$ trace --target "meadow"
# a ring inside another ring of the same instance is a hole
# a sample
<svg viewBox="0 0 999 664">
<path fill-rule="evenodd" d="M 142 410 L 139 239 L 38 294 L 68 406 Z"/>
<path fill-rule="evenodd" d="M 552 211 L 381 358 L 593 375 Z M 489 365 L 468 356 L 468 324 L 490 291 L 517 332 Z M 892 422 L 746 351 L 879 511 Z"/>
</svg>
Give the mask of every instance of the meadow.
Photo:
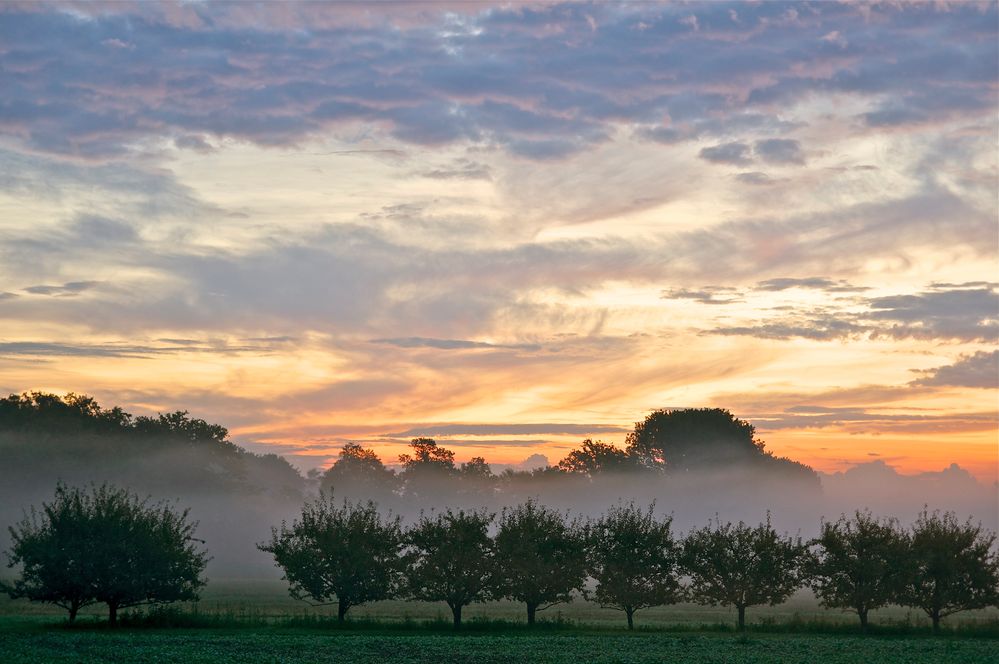
<svg viewBox="0 0 999 664">
<path fill-rule="evenodd" d="M 784 605 L 751 609 L 747 633 L 734 632 L 734 611 L 688 604 L 650 609 L 638 613 L 635 632 L 626 632 L 623 614 L 580 600 L 541 612 L 539 624 L 530 629 L 524 624 L 523 606 L 509 602 L 492 602 L 468 606 L 466 623 L 460 633 L 453 633 L 447 606 L 420 602 L 379 602 L 353 609 L 345 627 L 336 625 L 335 607 L 311 607 L 287 596 L 285 583 L 278 580 L 214 580 L 205 588 L 200 602 L 156 612 L 134 612 L 125 617 L 121 629 L 108 630 L 100 606 L 82 612 L 78 626 L 67 628 L 63 613 L 53 607 L 0 599 L 0 662 L 137 662 L 160 661 L 211 662 L 380 662 L 388 660 L 406 662 L 776 662 L 994 662 L 999 652 L 999 609 L 969 612 L 948 619 L 943 635 L 932 637 L 927 620 L 909 609 L 889 608 L 872 615 L 872 633 L 860 636 L 854 615 L 822 609 L 808 592 L 799 593 Z"/>
</svg>

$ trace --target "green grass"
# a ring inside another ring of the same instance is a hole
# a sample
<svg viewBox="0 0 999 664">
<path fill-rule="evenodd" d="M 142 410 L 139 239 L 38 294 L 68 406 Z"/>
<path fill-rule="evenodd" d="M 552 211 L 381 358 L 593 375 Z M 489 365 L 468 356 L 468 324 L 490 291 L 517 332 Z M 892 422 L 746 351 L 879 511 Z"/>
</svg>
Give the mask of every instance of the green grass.
<svg viewBox="0 0 999 664">
<path fill-rule="evenodd" d="M 0 599 L 0 662 L 138 662 L 161 661 L 208 662 L 453 662 L 774 662 L 999 662 L 999 610 L 970 612 L 948 619 L 944 635 L 932 636 L 925 618 L 912 610 L 890 608 L 876 613 L 870 635 L 860 636 L 855 616 L 821 608 L 804 592 L 783 605 L 750 609 L 750 631 L 741 635 L 734 632 L 734 611 L 686 604 L 638 612 L 635 632 L 625 631 L 623 614 L 580 600 L 539 614 L 541 622 L 533 628 L 526 627 L 523 606 L 506 601 L 468 606 L 462 631 L 454 634 L 446 605 L 411 602 L 382 602 L 353 609 L 345 626 L 337 625 L 333 607 L 313 608 L 288 597 L 283 581 L 212 581 L 197 604 L 125 614 L 122 629 L 108 629 L 101 606 L 84 612 L 76 627 L 67 627 L 64 613 L 58 608 Z"/>
<path fill-rule="evenodd" d="M 121 630 L 115 631 L 57 630 L 4 632 L 0 644 L 0 662 L 129 662 L 176 661 L 219 664 L 226 662 L 437 662 L 635 662 L 778 662 L 791 663 L 888 662 L 935 663 L 996 661 L 995 643 L 984 639 L 866 638 L 856 636 L 667 634 L 648 632 L 629 634 L 491 634 L 419 634 L 327 633 L 270 627 L 249 631 L 215 630 Z"/>
</svg>

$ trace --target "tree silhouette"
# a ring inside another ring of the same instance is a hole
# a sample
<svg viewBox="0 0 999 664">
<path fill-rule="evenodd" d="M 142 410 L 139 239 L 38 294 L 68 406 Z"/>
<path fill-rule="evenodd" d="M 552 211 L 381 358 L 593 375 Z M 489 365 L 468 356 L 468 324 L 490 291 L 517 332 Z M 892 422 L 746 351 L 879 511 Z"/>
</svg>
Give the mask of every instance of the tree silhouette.
<svg viewBox="0 0 999 664">
<path fill-rule="evenodd" d="M 593 596 L 602 607 L 614 608 L 625 612 L 629 629 L 633 629 L 633 616 L 636 611 L 648 607 L 675 603 L 684 599 L 684 590 L 679 581 L 679 558 L 680 548 L 671 533 L 671 518 L 656 519 L 651 505 L 644 511 L 631 504 L 611 508 L 590 527 L 588 535 L 588 573 L 597 583 Z"/>
<path fill-rule="evenodd" d="M 911 531 L 908 552 L 905 558 L 905 580 L 898 598 L 900 604 L 921 608 L 932 621 L 933 631 L 939 631 L 941 619 L 958 612 L 999 604 L 999 555 L 992 549 L 997 536 L 970 521 L 961 524 L 953 513 L 929 512 L 925 509 L 919 516 Z"/>
<path fill-rule="evenodd" d="M 571 600 L 574 592 L 582 590 L 586 579 L 585 533 L 578 522 L 569 522 L 566 516 L 529 500 L 524 504 L 503 510 L 495 540 L 496 550 L 497 594 L 526 604 L 528 625 L 534 625 L 537 611 Z"/>
<path fill-rule="evenodd" d="M 322 494 L 316 502 L 305 504 L 300 518 L 289 527 L 283 522 L 280 529 L 273 528 L 270 542 L 258 545 L 259 549 L 274 555 L 276 565 L 282 568 L 292 597 L 322 605 L 336 602 L 338 608 L 338 621 L 342 623 L 351 607 L 392 597 L 399 584 L 402 567 L 400 554 L 403 541 L 399 517 L 382 519 L 374 502 L 352 504 L 346 501 L 339 507 L 331 495 Z"/>
<path fill-rule="evenodd" d="M 627 436 L 628 452 L 646 467 L 674 471 L 683 471 L 715 465 L 743 462 L 763 454 L 764 444 L 755 437 L 755 428 L 749 423 L 734 417 L 728 410 L 717 408 L 695 408 L 697 409 L 657 410 L 649 414 L 643 422 L 636 423 L 634 431 Z"/>
<path fill-rule="evenodd" d="M 740 521 L 737 525 L 717 522 L 704 528 L 692 531 L 684 542 L 683 562 L 691 580 L 691 595 L 697 602 L 712 605 L 734 606 L 738 612 L 738 629 L 745 629 L 745 611 L 747 607 L 762 604 L 774 605 L 784 601 L 804 583 L 807 550 L 799 538 L 782 537 L 772 528 L 768 514 L 767 521 L 753 528 Z"/>
<path fill-rule="evenodd" d="M 409 549 L 406 555 L 406 587 L 409 595 L 414 599 L 426 601 L 444 601 L 452 611 L 455 630 L 460 628 L 463 607 L 473 602 L 485 601 L 489 597 L 495 570 L 495 546 L 487 531 L 495 516 L 484 511 L 448 510 L 432 516 L 423 515 L 407 535 L 406 539 Z"/>
<path fill-rule="evenodd" d="M 592 477 L 600 473 L 613 472 L 624 472 L 636 469 L 635 457 L 629 455 L 626 451 L 612 445 L 589 439 L 585 439 L 579 449 L 572 450 L 569 454 L 558 463 L 558 468 L 566 472 L 582 474 Z"/>
<path fill-rule="evenodd" d="M 907 542 L 895 519 L 878 520 L 869 513 L 857 511 L 851 520 L 843 516 L 836 522 L 822 524 L 821 534 L 814 542 L 818 549 L 810 571 L 811 585 L 823 606 L 850 610 L 858 614 L 863 632 L 867 630 L 869 611 L 880 608 L 890 603 L 898 591 L 902 576 L 901 563 L 905 558 Z"/>
<path fill-rule="evenodd" d="M 104 485 L 86 491 L 59 484 L 52 503 L 44 504 L 41 512 L 33 511 L 18 524 L 10 528 L 13 544 L 9 556 L 11 565 L 23 565 L 22 576 L 6 589 L 11 596 L 56 604 L 69 610 L 71 620 L 82 606 L 96 602 L 108 604 L 110 625 L 115 626 L 119 609 L 135 606 L 197 599 L 197 592 L 205 583 L 201 576 L 207 562 L 207 555 L 197 549 L 193 535 L 197 524 L 188 522 L 188 511 L 176 512 L 167 502 L 152 505 L 127 491 Z"/>
<path fill-rule="evenodd" d="M 327 471 L 321 481 L 322 488 L 328 492 L 334 492 L 344 496 L 375 498 L 382 498 L 388 496 L 398 489 L 400 483 L 398 477 L 391 469 L 387 468 L 373 450 L 367 449 L 356 443 L 346 443 L 339 453 L 338 459 Z"/>
</svg>

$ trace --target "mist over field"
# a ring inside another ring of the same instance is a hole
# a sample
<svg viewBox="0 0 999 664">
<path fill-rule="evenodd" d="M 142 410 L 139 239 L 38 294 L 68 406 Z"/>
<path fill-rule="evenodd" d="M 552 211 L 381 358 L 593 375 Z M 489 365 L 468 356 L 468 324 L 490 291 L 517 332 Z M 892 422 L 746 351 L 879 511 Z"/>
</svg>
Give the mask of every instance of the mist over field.
<svg viewBox="0 0 999 664">
<path fill-rule="evenodd" d="M 758 523 L 770 515 L 776 528 L 810 538 L 818 534 L 820 523 L 863 508 L 910 524 L 922 509 L 954 511 L 960 520 L 970 517 L 994 531 L 999 521 L 998 487 L 982 484 L 956 464 L 937 472 L 903 475 L 881 460 L 858 465 L 838 474 L 817 473 L 800 464 L 763 455 L 739 461 L 722 458 L 701 462 L 698 468 L 669 473 L 578 466 L 568 471 L 558 466 L 494 474 L 478 460 L 447 466 L 447 441 L 419 439 L 432 456 L 410 467 L 382 458 L 388 467 L 378 467 L 368 451 L 364 466 L 344 465 L 329 473 L 304 476 L 280 456 L 251 454 L 231 442 L 225 429 L 184 414 L 130 419 L 118 409 L 102 409 L 90 400 L 68 408 L 56 396 L 31 402 L 11 396 L 0 414 L 0 550 L 10 545 L 6 527 L 51 498 L 58 481 L 74 486 L 108 482 L 156 500 L 167 499 L 189 510 L 212 558 L 207 570 L 209 578 L 276 578 L 279 574 L 270 556 L 255 547 L 269 537 L 271 527 L 299 516 L 303 502 L 315 499 L 323 489 L 339 499 L 376 501 L 382 511 L 399 515 L 410 525 L 421 512 L 448 508 L 482 508 L 496 512 L 531 499 L 579 517 L 597 518 L 611 505 L 632 501 L 640 505 L 655 504 L 656 512 L 672 515 L 674 532 L 683 533 L 712 519 Z M 582 457 L 589 464 L 597 457 Z"/>
</svg>

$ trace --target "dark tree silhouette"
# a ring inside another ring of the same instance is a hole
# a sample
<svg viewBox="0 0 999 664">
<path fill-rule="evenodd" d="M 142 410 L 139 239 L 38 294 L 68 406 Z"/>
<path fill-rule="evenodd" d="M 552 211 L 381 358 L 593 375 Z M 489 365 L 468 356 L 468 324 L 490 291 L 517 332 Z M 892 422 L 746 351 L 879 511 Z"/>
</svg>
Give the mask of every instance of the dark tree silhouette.
<svg viewBox="0 0 999 664">
<path fill-rule="evenodd" d="M 593 596 L 602 607 L 614 608 L 625 612 L 629 629 L 633 629 L 633 616 L 638 609 L 680 602 L 686 596 L 679 580 L 681 572 L 679 565 L 680 547 L 671 534 L 671 518 L 656 519 L 651 504 L 647 510 L 642 510 L 632 504 L 612 508 L 589 528 L 587 560 L 588 573 L 597 583 Z"/>
<path fill-rule="evenodd" d="M 274 555 L 276 565 L 282 569 L 292 597 L 318 605 L 336 603 L 338 607 L 338 621 L 342 623 L 349 609 L 367 602 L 387 599 L 393 596 L 399 585 L 402 570 L 401 549 L 403 540 L 399 517 L 382 519 L 373 502 L 352 504 L 346 501 L 339 507 L 331 495 L 321 495 L 317 501 L 305 504 L 300 518 L 289 527 L 283 522 L 280 529 L 273 529 L 270 541 L 257 547 Z"/>
<path fill-rule="evenodd" d="M 453 511 L 449 509 L 432 517 L 424 515 L 407 534 L 406 538 L 409 549 L 406 555 L 406 586 L 408 594 L 414 599 L 426 601 L 444 601 L 452 611 L 455 630 L 460 628 L 463 607 L 473 602 L 481 602 L 489 598 L 495 571 L 495 546 L 487 531 L 495 516 L 484 511 Z"/>
<path fill-rule="evenodd" d="M 934 632 L 939 631 L 942 619 L 957 612 L 988 607 L 999 604 L 999 555 L 992 549 L 997 535 L 970 521 L 961 524 L 953 513 L 928 512 L 923 510 L 912 529 L 909 540 L 908 554 L 905 558 L 905 581 L 897 600 L 900 604 L 918 607 L 931 619 Z"/>
<path fill-rule="evenodd" d="M 626 472 L 636 469 L 635 457 L 629 455 L 626 451 L 612 445 L 589 439 L 585 439 L 579 449 L 572 450 L 569 454 L 558 463 L 558 468 L 566 472 L 582 474 L 592 477 L 601 473 L 612 472 Z"/>
<path fill-rule="evenodd" d="M 697 409 L 655 410 L 642 422 L 636 423 L 634 431 L 627 436 L 628 452 L 648 468 L 664 468 L 671 471 L 683 471 L 715 465 L 746 461 L 763 453 L 764 444 L 755 437 L 755 429 L 751 424 L 735 417 L 727 410 L 716 408 L 695 408 Z"/>
<path fill-rule="evenodd" d="M 858 615 L 862 630 L 867 631 L 869 611 L 888 605 L 899 591 L 902 575 L 902 566 L 907 546 L 906 537 L 894 519 L 878 520 L 869 513 L 857 511 L 851 520 L 843 516 L 835 523 L 822 523 L 821 535 L 814 541 L 817 549 L 810 571 L 810 584 L 823 606 L 853 611 Z"/>
<path fill-rule="evenodd" d="M 574 592 L 582 590 L 586 579 L 585 533 L 579 522 L 570 522 L 565 515 L 530 501 L 516 507 L 503 509 L 496 538 L 496 566 L 498 594 L 526 604 L 528 625 L 534 625 L 537 611 L 543 610 L 560 603 L 571 601 Z"/>
<path fill-rule="evenodd" d="M 415 438 L 409 443 L 413 453 L 399 456 L 399 461 L 407 472 L 431 470 L 445 474 L 449 474 L 455 471 L 454 452 L 439 446 L 433 438 Z"/>
<path fill-rule="evenodd" d="M 391 469 L 387 468 L 373 450 L 367 449 L 356 443 L 348 443 L 343 446 L 336 461 L 323 476 L 321 486 L 326 492 L 334 492 L 344 496 L 380 498 L 390 495 L 398 489 L 400 484 L 399 478 Z"/>
<path fill-rule="evenodd" d="M 108 604 L 110 625 L 115 626 L 120 608 L 197 599 L 199 589 L 206 583 L 202 577 L 208 555 L 198 550 L 193 534 L 197 524 L 187 521 L 188 511 L 176 512 L 167 502 L 152 505 L 127 491 L 105 485 L 84 490 L 59 484 L 52 504 L 44 504 L 41 513 L 34 511 L 10 530 L 14 543 L 9 554 L 11 565 L 23 564 L 22 576 L 7 590 L 11 595 L 66 606 L 72 619 L 80 606 L 95 602 Z"/>
<path fill-rule="evenodd" d="M 747 607 L 764 604 L 774 605 L 783 602 L 802 585 L 806 577 L 807 549 L 800 539 L 780 535 L 772 528 L 768 514 L 767 521 L 753 528 L 740 521 L 737 525 L 716 522 L 704 528 L 692 531 L 684 542 L 683 563 L 691 580 L 691 596 L 698 602 L 710 605 L 734 606 L 738 613 L 738 629 L 745 629 L 745 612 Z"/>
</svg>

